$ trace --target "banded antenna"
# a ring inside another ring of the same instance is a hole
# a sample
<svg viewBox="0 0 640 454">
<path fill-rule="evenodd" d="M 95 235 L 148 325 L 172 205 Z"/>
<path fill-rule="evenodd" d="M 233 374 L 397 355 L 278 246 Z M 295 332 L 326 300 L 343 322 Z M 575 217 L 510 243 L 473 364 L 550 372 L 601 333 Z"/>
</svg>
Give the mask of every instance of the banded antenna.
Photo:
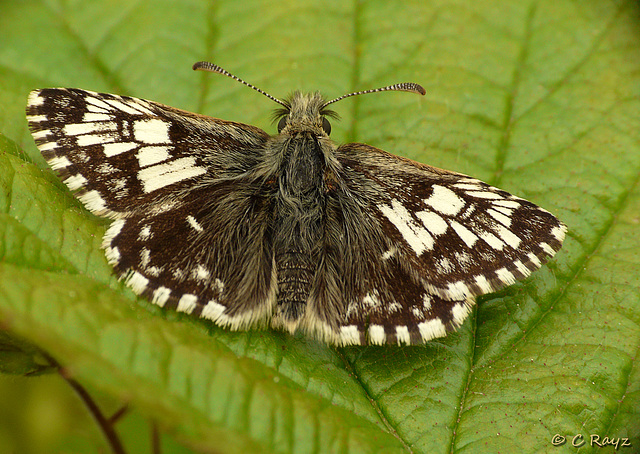
<svg viewBox="0 0 640 454">
<path fill-rule="evenodd" d="M 410 92 L 422 95 L 426 95 L 426 91 L 420 84 L 412 83 L 400 83 L 374 89 L 367 90 L 349 93 L 333 99 L 323 104 L 322 108 L 346 98 L 358 95 L 387 91 L 401 91 Z M 269 94 L 257 87 L 230 73 L 219 66 L 210 62 L 200 61 L 193 64 L 193 70 L 200 70 L 212 72 L 225 75 L 253 89 L 288 109 L 291 108 L 285 102 Z"/>
</svg>

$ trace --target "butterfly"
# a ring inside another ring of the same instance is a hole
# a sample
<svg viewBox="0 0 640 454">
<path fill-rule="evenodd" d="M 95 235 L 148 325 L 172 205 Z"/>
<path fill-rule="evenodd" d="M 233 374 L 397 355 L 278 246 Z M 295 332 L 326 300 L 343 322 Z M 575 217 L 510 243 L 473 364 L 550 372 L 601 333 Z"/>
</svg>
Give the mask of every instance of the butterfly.
<svg viewBox="0 0 640 454">
<path fill-rule="evenodd" d="M 107 259 L 128 286 L 157 305 L 205 318 L 234 330 L 268 326 L 293 333 L 299 330 L 333 345 L 421 344 L 460 326 L 470 312 L 477 296 L 493 292 L 529 275 L 560 250 L 567 227 L 543 208 L 468 176 L 422 164 L 361 143 L 335 144 L 329 137 L 334 112 L 327 107 L 345 97 L 392 90 L 425 94 L 423 87 L 410 82 L 349 94 L 327 101 L 318 93 L 295 93 L 283 102 L 210 62 L 198 62 L 193 68 L 226 75 L 256 90 L 279 104 L 277 134 L 271 135 L 255 126 L 199 115 L 147 100 L 75 89 L 41 89 L 28 95 L 27 117 L 34 140 L 50 166 L 90 212 L 112 220 L 102 240 Z"/>
</svg>

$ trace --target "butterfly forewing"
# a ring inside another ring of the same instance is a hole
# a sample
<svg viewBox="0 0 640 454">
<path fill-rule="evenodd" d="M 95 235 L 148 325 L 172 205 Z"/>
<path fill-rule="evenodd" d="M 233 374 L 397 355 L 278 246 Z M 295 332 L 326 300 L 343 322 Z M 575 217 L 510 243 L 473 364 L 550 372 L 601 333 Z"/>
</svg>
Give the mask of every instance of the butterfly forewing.
<svg viewBox="0 0 640 454">
<path fill-rule="evenodd" d="M 29 126 L 39 148 L 48 162 L 70 189 L 79 191 L 78 196 L 88 209 L 97 214 L 117 218 L 137 210 L 142 211 L 179 202 L 173 195 L 208 181 L 213 181 L 242 172 L 255 164 L 254 154 L 245 151 L 263 146 L 268 136 L 264 131 L 254 127 L 193 114 L 149 101 L 134 98 L 74 89 L 45 89 L 30 93 L 27 115 Z"/>
<path fill-rule="evenodd" d="M 488 293 L 513 283 L 537 269 L 560 249 L 567 228 L 547 211 L 532 203 L 465 175 L 438 169 L 392 155 L 376 148 L 361 144 L 347 144 L 338 149 L 338 158 L 346 167 L 366 177 L 376 195 L 371 202 L 372 212 L 379 222 L 386 237 L 393 241 L 388 256 L 396 255 L 418 275 L 429 291 L 447 299 L 463 299 Z"/>
</svg>

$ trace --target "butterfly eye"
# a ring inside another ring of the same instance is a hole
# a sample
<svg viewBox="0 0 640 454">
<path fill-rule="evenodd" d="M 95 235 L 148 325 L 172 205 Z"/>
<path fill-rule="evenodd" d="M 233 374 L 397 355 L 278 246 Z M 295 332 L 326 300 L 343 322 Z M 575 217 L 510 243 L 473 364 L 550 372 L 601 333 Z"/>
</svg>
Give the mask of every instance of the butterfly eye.
<svg viewBox="0 0 640 454">
<path fill-rule="evenodd" d="M 284 116 L 279 120 L 277 128 L 279 133 L 284 129 L 287 123 L 286 118 L 287 120 L 287 116 Z"/>
<path fill-rule="evenodd" d="M 331 126 L 330 122 L 325 118 L 327 117 L 323 117 L 322 120 L 322 128 L 328 136 L 331 132 Z"/>
</svg>

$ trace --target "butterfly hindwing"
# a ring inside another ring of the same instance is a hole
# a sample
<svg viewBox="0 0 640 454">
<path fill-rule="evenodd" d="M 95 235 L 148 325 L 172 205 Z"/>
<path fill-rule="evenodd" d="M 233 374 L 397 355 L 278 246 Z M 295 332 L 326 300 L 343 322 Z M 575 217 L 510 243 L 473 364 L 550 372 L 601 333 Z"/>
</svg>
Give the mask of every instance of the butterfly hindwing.
<svg viewBox="0 0 640 454">
<path fill-rule="evenodd" d="M 133 289 L 156 304 L 212 320 L 218 324 L 236 329 L 265 324 L 275 297 L 275 286 L 270 237 L 270 223 L 264 217 L 269 211 L 252 200 L 238 196 L 225 197 L 229 192 L 223 183 L 192 191 L 181 199 L 182 203 L 180 207 L 152 215 L 141 213 L 115 221 L 106 233 L 103 246 L 111 263 Z M 240 215 L 245 216 L 246 222 L 239 225 L 233 221 Z M 211 205 L 201 203 L 204 199 L 218 202 Z"/>
<path fill-rule="evenodd" d="M 471 310 L 473 298 L 456 300 L 445 299 L 427 290 L 422 282 L 405 269 L 398 258 L 388 257 L 379 267 L 384 270 L 384 279 L 350 304 L 345 319 L 336 335 L 342 344 L 420 344 L 437 337 L 445 336 L 447 332 L 460 326 Z"/>
</svg>

